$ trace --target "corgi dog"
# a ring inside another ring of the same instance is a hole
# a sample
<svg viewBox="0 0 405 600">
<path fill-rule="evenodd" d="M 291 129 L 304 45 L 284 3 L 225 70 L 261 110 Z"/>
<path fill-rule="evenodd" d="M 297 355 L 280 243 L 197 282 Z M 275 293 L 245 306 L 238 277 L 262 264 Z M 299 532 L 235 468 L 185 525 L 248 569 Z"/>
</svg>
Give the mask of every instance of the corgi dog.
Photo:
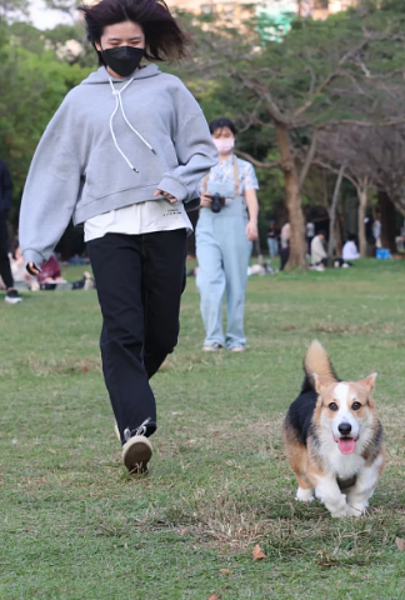
<svg viewBox="0 0 405 600">
<path fill-rule="evenodd" d="M 290 465 L 295 473 L 298 481 L 297 500 L 305 502 L 313 501 L 315 495 L 325 506 L 333 517 L 342 518 L 350 516 L 360 516 L 365 513 L 369 500 L 375 489 L 385 465 L 385 456 L 382 426 L 375 412 L 375 403 L 372 397 L 377 373 L 356 382 L 341 381 L 336 375 L 327 353 L 320 343 L 316 340 L 311 343 L 304 361 L 305 377 L 300 394 L 290 406 L 284 422 L 283 434 L 285 451 Z"/>
</svg>

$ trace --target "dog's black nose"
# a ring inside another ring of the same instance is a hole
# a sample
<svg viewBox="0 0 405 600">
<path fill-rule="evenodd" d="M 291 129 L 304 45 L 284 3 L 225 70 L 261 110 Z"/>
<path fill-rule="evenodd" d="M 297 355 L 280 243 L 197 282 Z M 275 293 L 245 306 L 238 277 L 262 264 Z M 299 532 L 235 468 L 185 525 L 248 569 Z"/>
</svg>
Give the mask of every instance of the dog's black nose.
<svg viewBox="0 0 405 600">
<path fill-rule="evenodd" d="M 351 431 L 352 428 L 350 424 L 345 422 L 340 424 L 339 424 L 338 428 L 339 432 L 343 435 L 349 435 Z"/>
</svg>

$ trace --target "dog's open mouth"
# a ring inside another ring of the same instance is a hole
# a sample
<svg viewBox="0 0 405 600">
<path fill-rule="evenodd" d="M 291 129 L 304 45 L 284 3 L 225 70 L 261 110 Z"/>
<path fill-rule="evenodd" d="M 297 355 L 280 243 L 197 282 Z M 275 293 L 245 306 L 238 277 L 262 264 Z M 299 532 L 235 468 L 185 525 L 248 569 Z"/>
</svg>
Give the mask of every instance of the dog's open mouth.
<svg viewBox="0 0 405 600">
<path fill-rule="evenodd" d="M 344 437 L 340 438 L 334 437 L 335 441 L 338 445 L 338 447 L 341 453 L 346 454 L 350 454 L 354 452 L 355 450 L 355 445 L 358 438 Z"/>
</svg>

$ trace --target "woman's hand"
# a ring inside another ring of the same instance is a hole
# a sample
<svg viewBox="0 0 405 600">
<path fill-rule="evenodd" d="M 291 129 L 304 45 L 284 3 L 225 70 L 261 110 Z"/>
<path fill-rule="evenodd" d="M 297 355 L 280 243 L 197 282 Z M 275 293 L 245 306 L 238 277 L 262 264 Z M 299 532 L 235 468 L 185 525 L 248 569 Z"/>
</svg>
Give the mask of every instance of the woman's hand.
<svg viewBox="0 0 405 600">
<path fill-rule="evenodd" d="M 211 194 L 208 192 L 201 194 L 201 199 L 200 206 L 205 207 L 210 207 L 212 203 L 212 201 Z"/>
<path fill-rule="evenodd" d="M 246 227 L 246 235 L 249 241 L 253 241 L 257 240 L 258 236 L 258 231 L 257 222 L 253 220 L 249 220 L 249 221 Z"/>
<path fill-rule="evenodd" d="M 32 262 L 30 262 L 26 265 L 26 269 L 29 274 L 33 276 L 38 276 L 40 272 L 36 265 Z"/>
<path fill-rule="evenodd" d="M 178 202 L 179 202 L 177 198 L 173 197 L 171 194 L 159 189 L 157 189 L 154 194 L 154 197 L 161 195 L 168 199 L 170 203 L 174 204 Z"/>
</svg>

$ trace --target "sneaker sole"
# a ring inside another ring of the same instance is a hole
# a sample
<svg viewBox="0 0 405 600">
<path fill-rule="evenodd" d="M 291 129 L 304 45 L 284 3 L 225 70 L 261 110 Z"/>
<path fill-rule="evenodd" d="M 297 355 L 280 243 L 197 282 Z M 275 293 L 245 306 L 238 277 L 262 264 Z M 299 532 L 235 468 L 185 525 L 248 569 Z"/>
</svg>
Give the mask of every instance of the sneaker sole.
<svg viewBox="0 0 405 600">
<path fill-rule="evenodd" d="M 123 462 L 129 473 L 145 473 L 148 469 L 147 465 L 153 454 L 153 450 L 151 442 L 144 436 L 134 436 L 123 445 Z"/>
<path fill-rule="evenodd" d="M 15 304 L 20 303 L 22 302 L 22 298 L 8 298 L 6 295 L 5 300 L 5 302 L 11 304 Z"/>
</svg>

